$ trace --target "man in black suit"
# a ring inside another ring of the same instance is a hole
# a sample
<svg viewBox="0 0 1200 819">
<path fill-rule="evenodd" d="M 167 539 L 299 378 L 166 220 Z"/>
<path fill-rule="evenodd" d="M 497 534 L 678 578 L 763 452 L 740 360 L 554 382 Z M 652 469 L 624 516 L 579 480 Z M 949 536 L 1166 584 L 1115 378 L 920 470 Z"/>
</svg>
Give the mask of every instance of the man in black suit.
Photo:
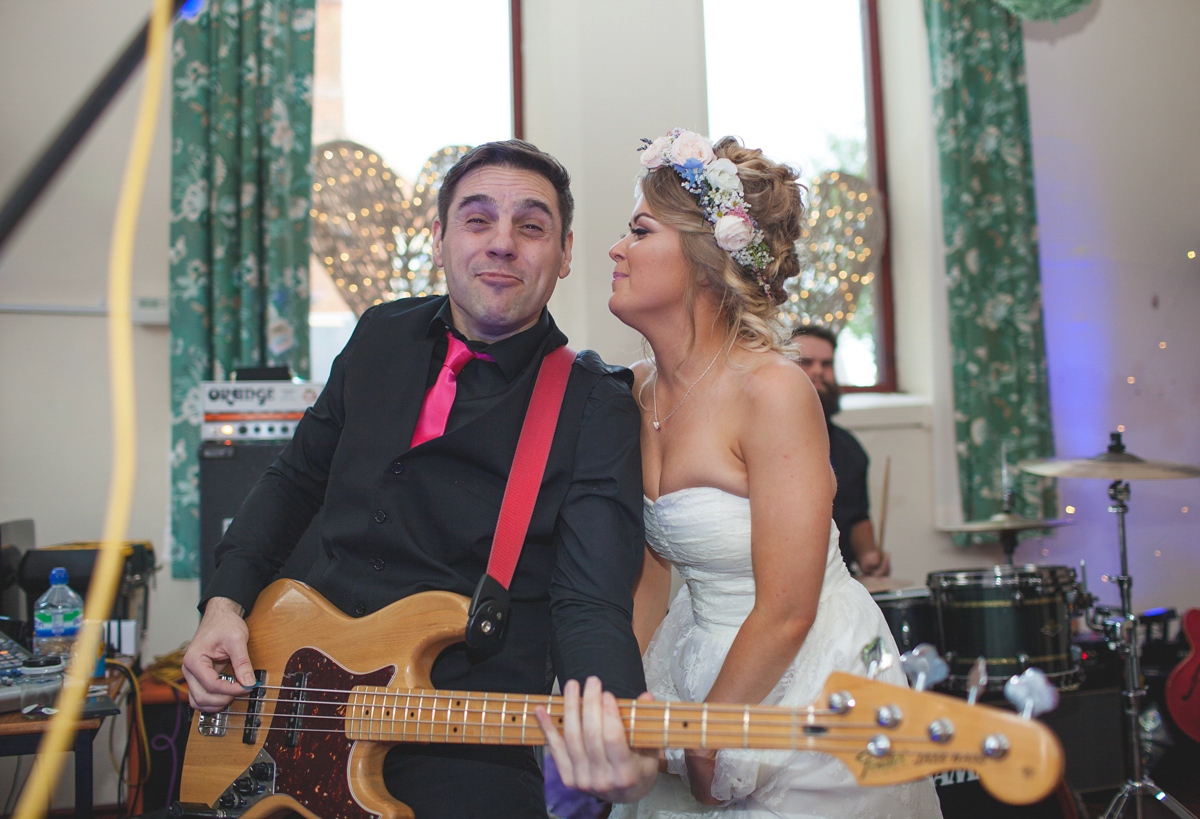
<svg viewBox="0 0 1200 819">
<path fill-rule="evenodd" d="M 541 358 L 566 342 L 545 308 L 557 281 L 570 272 L 572 203 L 567 172 L 556 160 L 527 143 L 514 140 L 474 148 L 447 175 L 440 190 L 433 242 L 433 262 L 445 270 L 449 296 L 398 300 L 368 309 L 336 362 L 320 397 L 298 425 L 294 438 L 250 493 L 216 550 L 217 569 L 202 598 L 203 619 L 183 661 L 192 705 L 203 710 L 221 709 L 243 687 L 219 680 L 215 670 L 228 663 L 243 684 L 253 683 L 243 616 L 275 574 L 319 508 L 323 559 L 306 577 L 323 596 L 348 615 L 362 616 L 416 592 L 438 589 L 471 595 L 485 570 L 501 499 Z M 615 696 L 634 697 L 646 689 L 631 623 L 632 588 L 643 550 L 638 410 L 630 392 L 631 374 L 585 351 L 572 368 L 540 492 L 510 590 L 511 608 L 502 650 L 487 658 L 461 644 L 448 648 L 432 667 L 437 688 L 548 694 L 556 674 L 578 712 L 578 682 L 596 676 Z M 542 780 L 532 749 L 452 745 L 400 745 L 390 750 L 383 768 L 388 789 L 423 818 L 468 816 L 545 817 Z M 444 433 L 422 443 L 414 438 L 425 392 L 436 383 L 449 349 L 463 341 L 474 356 L 461 370 Z M 583 767 L 605 720 L 611 720 L 611 699 L 592 681 L 584 698 L 585 737 L 573 737 Z M 632 799 L 653 779 L 652 760 L 645 756 L 639 769 L 613 780 L 600 771 L 592 778 L 599 796 Z"/>
</svg>

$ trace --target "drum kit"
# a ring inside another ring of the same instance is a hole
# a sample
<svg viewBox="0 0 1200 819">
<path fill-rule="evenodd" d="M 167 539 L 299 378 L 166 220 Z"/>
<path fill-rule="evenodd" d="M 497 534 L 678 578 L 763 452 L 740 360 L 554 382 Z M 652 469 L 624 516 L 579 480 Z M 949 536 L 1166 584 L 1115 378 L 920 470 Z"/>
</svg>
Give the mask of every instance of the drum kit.
<svg viewBox="0 0 1200 819">
<path fill-rule="evenodd" d="M 1121 602 L 1119 611 L 1100 606 L 1086 588 L 1086 573 L 1077 580 L 1073 567 L 1012 564 L 1019 532 L 1059 527 L 1072 521 L 1028 519 L 1012 514 L 1009 492 L 1002 512 L 988 519 L 966 522 L 950 530 L 967 533 L 996 533 L 1004 549 L 1008 564 L 981 569 L 930 572 L 925 589 L 872 588 L 901 652 L 908 652 L 924 641 L 936 646 L 950 666 L 950 675 L 944 686 L 962 696 L 978 682 L 976 667 L 981 657 L 989 669 L 984 691 L 998 692 L 1009 677 L 1036 666 L 1062 691 L 1079 687 L 1082 679 L 1078 658 L 1072 653 L 1071 621 L 1080 616 L 1121 657 L 1123 710 L 1126 724 L 1125 781 L 1100 819 L 1118 819 L 1128 806 L 1141 819 L 1147 794 L 1178 817 L 1197 819 L 1188 809 L 1153 783 L 1143 771 L 1138 722 L 1143 695 L 1137 617 L 1132 607 L 1125 524 L 1131 481 L 1200 478 L 1200 467 L 1175 462 L 1146 460 L 1126 452 L 1119 433 L 1113 433 L 1107 451 L 1093 458 L 1028 460 L 1017 463 L 1018 470 L 1046 477 L 1109 480 L 1110 511 L 1117 515 L 1120 575 L 1108 578 L 1119 585 Z"/>
</svg>

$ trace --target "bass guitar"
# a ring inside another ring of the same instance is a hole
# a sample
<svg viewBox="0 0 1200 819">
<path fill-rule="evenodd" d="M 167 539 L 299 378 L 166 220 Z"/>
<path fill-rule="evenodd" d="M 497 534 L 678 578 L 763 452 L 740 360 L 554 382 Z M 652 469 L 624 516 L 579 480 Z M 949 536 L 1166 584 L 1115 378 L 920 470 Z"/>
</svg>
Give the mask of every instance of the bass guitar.
<svg viewBox="0 0 1200 819">
<path fill-rule="evenodd" d="M 1190 652 L 1168 677 L 1165 686 L 1165 699 L 1169 712 L 1181 730 L 1194 740 L 1200 741 L 1200 609 L 1189 609 L 1181 618 L 1181 631 L 1189 638 Z"/>
<path fill-rule="evenodd" d="M 183 806 L 199 815 L 258 818 L 294 811 L 310 819 L 412 819 L 412 811 L 389 795 L 382 780 L 382 762 L 389 746 L 399 742 L 540 745 L 545 741 L 533 715 L 539 704 L 561 722 L 561 697 L 433 689 L 428 673 L 441 650 L 463 639 L 469 600 L 459 595 L 437 591 L 415 594 L 363 618 L 347 617 L 310 588 L 291 580 L 278 580 L 262 592 L 248 618 L 249 652 L 260 685 L 218 713 L 195 713 L 180 787 Z M 863 785 L 893 785 L 951 769 L 972 769 L 993 797 L 1018 805 L 1045 798 L 1063 775 L 1062 748 L 1056 736 L 1040 722 L 998 709 L 838 672 L 830 675 L 817 703 L 805 708 L 700 703 L 619 701 L 631 745 L 640 748 L 750 748 L 817 751 L 838 757 Z"/>
</svg>

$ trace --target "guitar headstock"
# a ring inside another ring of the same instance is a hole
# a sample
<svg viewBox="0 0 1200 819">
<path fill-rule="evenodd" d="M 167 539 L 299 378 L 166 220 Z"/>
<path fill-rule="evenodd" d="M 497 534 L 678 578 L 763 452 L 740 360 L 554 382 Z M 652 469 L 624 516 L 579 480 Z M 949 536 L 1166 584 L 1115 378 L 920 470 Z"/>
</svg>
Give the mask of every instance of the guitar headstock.
<svg viewBox="0 0 1200 819">
<path fill-rule="evenodd" d="M 1028 804 L 1046 797 L 1061 779 L 1064 764 L 1061 742 L 1043 723 L 989 706 L 968 704 L 961 699 L 930 692 L 920 692 L 842 672 L 831 673 L 814 707 L 834 712 L 822 722 L 830 727 L 829 742 L 823 742 L 821 750 L 840 758 L 864 786 L 902 783 L 945 770 L 968 769 L 977 773 L 984 788 L 994 797 L 1010 804 Z"/>
</svg>

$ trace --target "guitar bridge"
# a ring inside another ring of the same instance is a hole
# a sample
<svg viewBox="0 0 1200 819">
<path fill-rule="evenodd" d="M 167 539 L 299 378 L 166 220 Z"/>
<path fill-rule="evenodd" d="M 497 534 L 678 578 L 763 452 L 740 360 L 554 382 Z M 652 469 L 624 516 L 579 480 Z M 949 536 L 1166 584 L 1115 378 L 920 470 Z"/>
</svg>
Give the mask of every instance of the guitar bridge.
<svg viewBox="0 0 1200 819">
<path fill-rule="evenodd" d="M 227 731 L 228 719 L 228 713 L 226 709 L 219 712 L 213 713 L 200 713 L 197 722 L 197 731 L 201 736 L 212 737 L 224 737 Z"/>
</svg>

